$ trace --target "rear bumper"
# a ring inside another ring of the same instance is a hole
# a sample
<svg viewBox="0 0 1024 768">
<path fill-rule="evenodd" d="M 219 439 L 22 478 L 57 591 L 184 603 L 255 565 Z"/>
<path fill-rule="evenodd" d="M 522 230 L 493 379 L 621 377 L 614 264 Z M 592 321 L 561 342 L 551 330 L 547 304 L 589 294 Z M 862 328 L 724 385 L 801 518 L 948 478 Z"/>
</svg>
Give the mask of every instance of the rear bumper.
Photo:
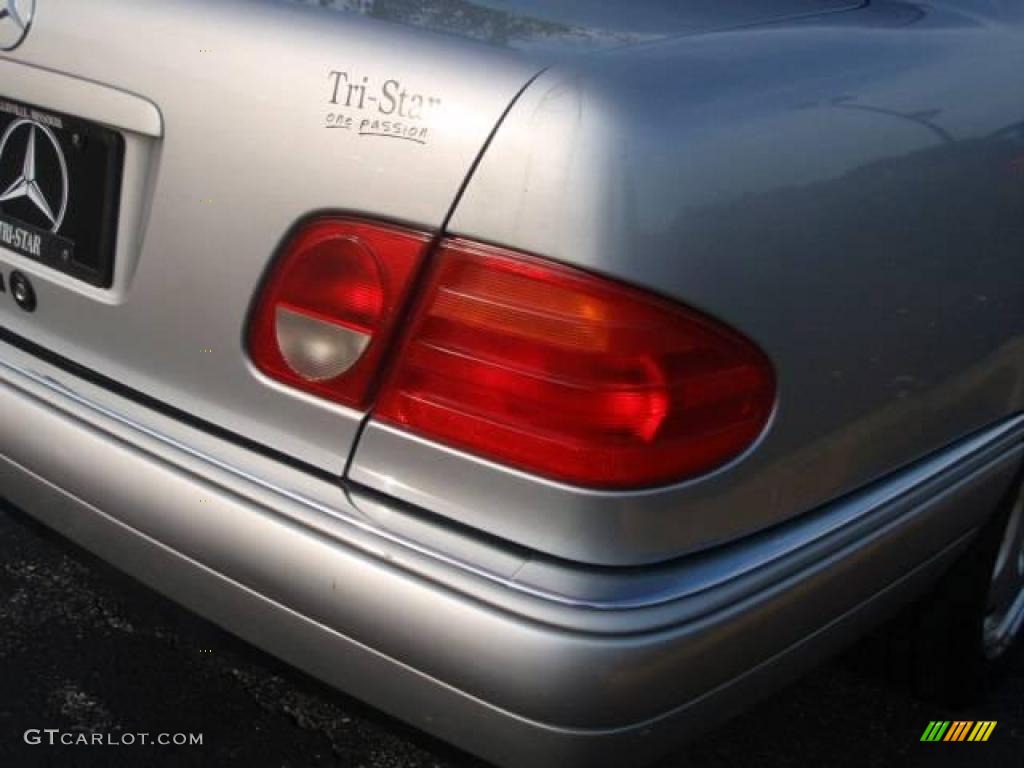
<svg viewBox="0 0 1024 768">
<path fill-rule="evenodd" d="M 958 554 L 1010 484 L 1021 457 L 1024 418 L 1010 419 L 876 485 L 784 528 L 658 569 L 625 571 L 585 569 L 529 559 L 493 544 L 433 536 L 431 523 L 422 523 L 414 543 L 412 516 L 380 499 L 301 472 L 140 408 L 0 341 L 0 494 L 49 526 L 174 599 L 314 675 L 459 746 L 505 765 L 615 765 L 655 756 L 676 739 L 744 705 L 811 664 L 923 589 Z"/>
</svg>

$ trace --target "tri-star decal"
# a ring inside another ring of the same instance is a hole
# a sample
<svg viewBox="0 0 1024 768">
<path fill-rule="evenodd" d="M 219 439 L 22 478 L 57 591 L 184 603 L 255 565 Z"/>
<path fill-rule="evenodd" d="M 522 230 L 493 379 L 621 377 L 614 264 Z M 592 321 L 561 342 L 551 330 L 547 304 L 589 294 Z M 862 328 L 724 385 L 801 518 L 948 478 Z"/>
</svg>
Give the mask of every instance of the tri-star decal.
<svg viewBox="0 0 1024 768">
<path fill-rule="evenodd" d="M 35 12 L 35 0 L 0 0 L 0 50 L 11 50 L 19 45 L 27 35 Z"/>
<path fill-rule="evenodd" d="M 66 162 L 59 144 L 51 131 L 36 122 L 24 119 L 15 122 L 5 134 L 0 146 L 0 159 L 8 148 L 10 139 L 17 131 L 28 130 L 25 153 L 21 166 L 21 173 L 6 187 L 0 195 L 0 204 L 26 198 L 47 221 L 51 232 L 57 233 L 63 221 L 67 206 L 69 192 Z M 37 176 L 37 157 L 40 150 L 38 138 L 40 134 L 48 141 L 52 150 L 56 155 L 61 171 L 59 179 L 55 179 L 53 184 L 48 184 L 48 193 L 44 191 Z M 61 186 L 57 190 L 57 180 Z"/>
<path fill-rule="evenodd" d="M 0 9 L 0 20 L 10 18 L 21 30 L 25 30 L 27 26 L 27 22 L 20 15 L 17 8 L 17 0 L 5 0 L 5 7 Z"/>
<path fill-rule="evenodd" d="M 49 221 L 52 227 L 57 221 L 57 217 L 41 189 L 36 178 L 36 127 L 31 125 L 22 173 L 4 193 L 0 194 L 0 202 L 4 202 L 27 197 L 35 206 Z"/>
</svg>

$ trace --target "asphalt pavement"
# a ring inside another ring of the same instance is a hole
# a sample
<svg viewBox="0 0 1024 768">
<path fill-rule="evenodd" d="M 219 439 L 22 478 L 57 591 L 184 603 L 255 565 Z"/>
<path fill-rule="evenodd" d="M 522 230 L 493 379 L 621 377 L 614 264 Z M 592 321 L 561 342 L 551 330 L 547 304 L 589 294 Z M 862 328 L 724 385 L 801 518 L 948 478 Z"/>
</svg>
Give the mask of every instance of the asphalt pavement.
<svg viewBox="0 0 1024 768">
<path fill-rule="evenodd" d="M 326 686 L 256 650 L 156 594 L 32 522 L 22 513 L 0 504 L 0 766 L 189 766 L 301 768 L 476 768 L 480 762 Z M 865 642 L 669 756 L 658 768 L 855 768 L 888 767 L 1021 768 L 1024 764 L 1024 654 L 1017 654 L 974 706 L 956 711 L 921 702 L 875 661 L 874 643 Z M 998 723 L 988 743 L 920 743 L 921 735 L 930 720 L 992 720 Z M 202 744 L 141 745 L 139 733 L 151 739 L 202 734 Z M 48 729 L 72 744 L 48 745 Z M 134 744 L 95 744 L 89 740 L 129 741 Z"/>
</svg>

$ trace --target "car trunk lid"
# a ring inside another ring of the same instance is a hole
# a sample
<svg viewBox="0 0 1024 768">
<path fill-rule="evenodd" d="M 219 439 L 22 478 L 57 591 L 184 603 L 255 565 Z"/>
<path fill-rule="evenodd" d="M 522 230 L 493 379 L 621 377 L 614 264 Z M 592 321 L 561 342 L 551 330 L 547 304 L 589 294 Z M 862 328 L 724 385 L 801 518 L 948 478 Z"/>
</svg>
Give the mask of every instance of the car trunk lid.
<svg viewBox="0 0 1024 768">
<path fill-rule="evenodd" d="M 402 26 L 285 3 L 220 2 L 142 3 L 132 0 L 48 0 L 40 5 L 26 41 L 0 64 L 0 96 L 38 122 L 80 117 L 124 136 L 123 185 L 112 282 L 95 285 L 41 265 L 22 249 L 0 248 L 0 271 L 27 274 L 36 294 L 37 307 L 30 313 L 0 294 L 0 327 L 134 393 L 340 476 L 363 414 L 289 390 L 260 375 L 247 359 L 242 342 L 251 301 L 281 241 L 297 222 L 319 212 L 336 211 L 394 221 L 430 234 L 439 231 L 471 167 L 501 115 L 539 66 L 517 55 Z M 90 195 L 94 190 L 71 188 L 69 211 Z"/>
</svg>

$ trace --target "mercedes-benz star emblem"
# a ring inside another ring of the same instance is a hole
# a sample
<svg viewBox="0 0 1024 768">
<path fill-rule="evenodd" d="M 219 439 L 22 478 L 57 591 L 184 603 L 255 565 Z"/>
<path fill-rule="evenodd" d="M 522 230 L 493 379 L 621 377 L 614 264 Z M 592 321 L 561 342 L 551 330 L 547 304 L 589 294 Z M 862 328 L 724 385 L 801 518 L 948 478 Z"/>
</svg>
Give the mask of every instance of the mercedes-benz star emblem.
<svg viewBox="0 0 1024 768">
<path fill-rule="evenodd" d="M 20 173 L 11 182 L 0 178 L 0 204 L 26 199 L 42 218 L 41 223 L 53 233 L 57 233 L 63 222 L 69 198 L 69 185 L 66 158 L 55 135 L 48 127 L 30 119 L 19 119 L 10 124 L 0 139 L 0 169 L 6 153 L 16 146 L 13 140 L 27 133 L 23 160 Z M 44 181 L 37 174 L 40 158 L 44 152 L 51 152 L 56 163 L 50 162 L 50 168 L 59 169 L 59 178 L 49 178 Z"/>
<path fill-rule="evenodd" d="M 36 0 L 0 0 L 0 50 L 11 50 L 19 45 L 27 35 L 34 15 Z"/>
</svg>

